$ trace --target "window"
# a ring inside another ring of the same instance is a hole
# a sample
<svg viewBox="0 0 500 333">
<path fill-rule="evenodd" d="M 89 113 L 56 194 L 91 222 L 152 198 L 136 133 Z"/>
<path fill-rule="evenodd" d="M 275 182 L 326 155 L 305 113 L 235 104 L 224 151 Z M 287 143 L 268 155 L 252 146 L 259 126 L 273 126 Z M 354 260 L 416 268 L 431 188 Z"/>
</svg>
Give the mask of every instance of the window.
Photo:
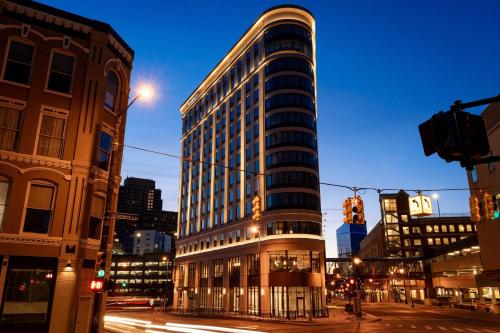
<svg viewBox="0 0 500 333">
<path fill-rule="evenodd" d="M 417 246 L 421 246 L 422 245 L 421 240 L 422 239 L 414 239 L 414 245 Z"/>
<path fill-rule="evenodd" d="M 109 169 L 109 165 L 111 153 L 112 137 L 111 135 L 104 131 L 101 131 L 100 134 L 99 146 L 98 155 L 97 159 L 98 167 L 104 170 L 108 170 Z"/>
<path fill-rule="evenodd" d="M 29 84 L 30 80 L 31 68 L 33 57 L 34 47 L 30 45 L 14 41 L 11 41 L 10 48 L 8 54 L 6 65 L 3 77 L 6 80 L 23 84 Z"/>
<path fill-rule="evenodd" d="M 467 226 L 466 224 L 466 229 L 468 232 L 472 232 L 472 227 L 469 223 Z"/>
<path fill-rule="evenodd" d="M 428 225 L 426 225 L 426 231 L 427 233 L 431 233 L 433 231 L 432 226 Z"/>
<path fill-rule="evenodd" d="M 27 268 L 26 261 L 16 260 L 15 257 L 10 260 L 6 278 L 3 309 L 0 319 L 0 324 L 23 324 L 32 323 L 38 326 L 48 324 L 51 298 L 54 291 L 54 283 L 56 275 L 55 263 L 44 258 L 29 258 L 31 261 Z"/>
<path fill-rule="evenodd" d="M 27 232 L 47 234 L 48 233 L 53 214 L 52 215 L 54 197 L 56 190 L 55 186 L 50 184 L 31 184 L 29 190 L 29 195 L 23 231 Z"/>
<path fill-rule="evenodd" d="M 0 106 L 0 149 L 9 150 L 14 150 L 17 141 L 17 137 L 20 130 L 21 116 L 21 110 L 3 107 Z"/>
<path fill-rule="evenodd" d="M 403 234 L 408 235 L 409 233 L 409 227 L 405 227 L 401 228 L 403 229 Z"/>
<path fill-rule="evenodd" d="M 46 156 L 57 158 L 62 158 L 63 156 L 64 139 L 65 133 L 66 118 L 64 118 L 47 114 L 42 114 L 42 119 L 38 141 L 37 155 L 41 155 Z"/>
<path fill-rule="evenodd" d="M 448 232 L 447 231 L 447 226 L 445 225 L 441 225 L 441 231 L 444 233 Z"/>
<path fill-rule="evenodd" d="M 428 245 L 433 245 L 434 243 L 434 239 L 432 238 L 428 238 Z"/>
<path fill-rule="evenodd" d="M 0 231 L 2 230 L 4 218 L 5 217 L 7 202 L 9 191 L 10 183 L 7 179 L 3 178 L 0 175 Z"/>
<path fill-rule="evenodd" d="M 464 225 L 458 225 L 458 228 L 459 232 L 464 232 L 465 230 Z"/>
<path fill-rule="evenodd" d="M 90 218 L 89 230 L 88 237 L 92 239 L 100 239 L 101 235 L 102 225 L 104 216 L 105 204 L 105 198 L 101 196 L 94 195 L 92 200 L 92 204 Z"/>
<path fill-rule="evenodd" d="M 114 110 L 115 106 L 115 101 L 118 94 L 118 80 L 115 73 L 110 71 L 107 76 L 107 84 L 104 103 L 105 107 L 106 107 L 111 110 Z"/>
<path fill-rule="evenodd" d="M 455 226 L 453 225 L 449 225 L 449 232 L 455 232 Z"/>
<path fill-rule="evenodd" d="M 391 211 L 396 212 L 397 210 L 397 204 L 395 199 L 386 199 L 382 202 L 384 203 L 384 210 L 387 211 Z"/>
<path fill-rule="evenodd" d="M 70 93 L 71 91 L 72 80 L 75 61 L 74 57 L 63 54 L 56 52 L 52 53 L 52 59 L 50 69 L 49 77 L 47 85 L 47 89 L 53 91 L 64 93 Z"/>
</svg>

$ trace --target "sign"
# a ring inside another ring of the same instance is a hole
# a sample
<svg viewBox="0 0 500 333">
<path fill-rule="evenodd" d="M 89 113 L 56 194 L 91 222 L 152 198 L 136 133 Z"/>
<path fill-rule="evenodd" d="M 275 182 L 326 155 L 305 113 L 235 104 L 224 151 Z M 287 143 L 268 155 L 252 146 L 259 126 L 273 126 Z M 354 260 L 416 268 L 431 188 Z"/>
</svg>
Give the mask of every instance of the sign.
<svg viewBox="0 0 500 333">
<path fill-rule="evenodd" d="M 432 215 L 432 202 L 430 197 L 429 196 L 417 195 L 418 196 L 409 197 L 409 201 L 410 213 L 411 216 L 425 216 Z"/>
</svg>

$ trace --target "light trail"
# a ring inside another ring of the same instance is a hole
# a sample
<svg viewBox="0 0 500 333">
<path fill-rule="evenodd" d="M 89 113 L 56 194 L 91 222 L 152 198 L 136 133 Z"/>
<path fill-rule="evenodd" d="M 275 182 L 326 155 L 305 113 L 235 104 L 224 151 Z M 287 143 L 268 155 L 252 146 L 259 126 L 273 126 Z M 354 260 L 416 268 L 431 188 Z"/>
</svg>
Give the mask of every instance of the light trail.
<svg viewBox="0 0 500 333">
<path fill-rule="evenodd" d="M 218 332 L 240 333 L 266 333 L 266 332 L 251 330 L 240 329 L 234 328 L 221 327 L 217 326 L 201 325 L 186 324 L 172 323 L 167 322 L 165 325 L 168 327 L 177 327 L 192 328 L 203 329 Z"/>
</svg>

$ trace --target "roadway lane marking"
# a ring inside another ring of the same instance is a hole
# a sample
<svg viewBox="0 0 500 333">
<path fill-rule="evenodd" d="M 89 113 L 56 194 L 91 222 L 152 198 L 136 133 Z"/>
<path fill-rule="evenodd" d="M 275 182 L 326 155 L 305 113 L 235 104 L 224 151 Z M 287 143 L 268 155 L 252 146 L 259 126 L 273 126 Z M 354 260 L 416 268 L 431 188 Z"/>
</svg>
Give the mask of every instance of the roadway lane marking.
<svg viewBox="0 0 500 333">
<path fill-rule="evenodd" d="M 413 329 L 416 329 L 418 327 L 414 325 L 411 325 L 412 330 Z"/>
<path fill-rule="evenodd" d="M 481 331 L 469 328 L 465 328 L 468 330 L 474 332 L 479 332 Z"/>
<path fill-rule="evenodd" d="M 447 330 L 447 328 L 440 326 L 437 327 L 441 330 Z"/>
<path fill-rule="evenodd" d="M 428 330 L 432 330 L 432 327 L 430 326 L 425 325 L 424 327 Z"/>
<path fill-rule="evenodd" d="M 461 331 L 459 332 L 464 331 L 462 329 L 454 327 L 451 328 L 457 331 Z"/>
</svg>

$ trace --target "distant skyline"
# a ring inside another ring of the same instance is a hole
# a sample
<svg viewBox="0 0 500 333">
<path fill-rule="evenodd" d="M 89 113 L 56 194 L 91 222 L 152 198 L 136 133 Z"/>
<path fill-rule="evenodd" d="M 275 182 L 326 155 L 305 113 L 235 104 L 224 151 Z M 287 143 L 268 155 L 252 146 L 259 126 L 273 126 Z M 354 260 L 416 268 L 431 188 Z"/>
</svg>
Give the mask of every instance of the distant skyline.
<svg viewBox="0 0 500 333">
<path fill-rule="evenodd" d="M 321 181 L 360 187 L 425 189 L 432 188 L 468 188 L 465 170 L 456 163 L 448 164 L 435 156 L 426 159 L 423 153 L 417 126 L 439 110 L 445 110 L 457 99 L 468 101 L 500 94 L 500 45 L 496 42 L 499 30 L 500 1 L 435 1 L 312 1 L 289 1 L 309 9 L 316 17 L 318 138 Z M 239 2 L 229 1 L 149 1 L 140 3 L 129 1 L 80 1 L 48 0 L 42 2 L 73 13 L 109 23 L 135 51 L 132 85 L 144 79 L 154 79 L 161 95 L 154 105 L 133 105 L 127 120 L 126 144 L 177 154 L 180 152 L 181 120 L 179 108 L 182 103 L 264 10 L 284 2 L 271 0 Z M 178 210 L 179 160 L 125 148 L 122 177 L 152 178 L 162 190 L 165 210 Z M 342 200 L 352 194 L 347 190 L 322 185 L 321 191 L 327 256 L 336 256 L 335 230 L 342 224 Z M 440 192 L 440 212 L 468 213 L 468 191 Z M 363 193 L 369 231 L 380 219 L 378 195 L 374 190 Z M 482 109 L 471 110 L 478 114 Z"/>
</svg>

